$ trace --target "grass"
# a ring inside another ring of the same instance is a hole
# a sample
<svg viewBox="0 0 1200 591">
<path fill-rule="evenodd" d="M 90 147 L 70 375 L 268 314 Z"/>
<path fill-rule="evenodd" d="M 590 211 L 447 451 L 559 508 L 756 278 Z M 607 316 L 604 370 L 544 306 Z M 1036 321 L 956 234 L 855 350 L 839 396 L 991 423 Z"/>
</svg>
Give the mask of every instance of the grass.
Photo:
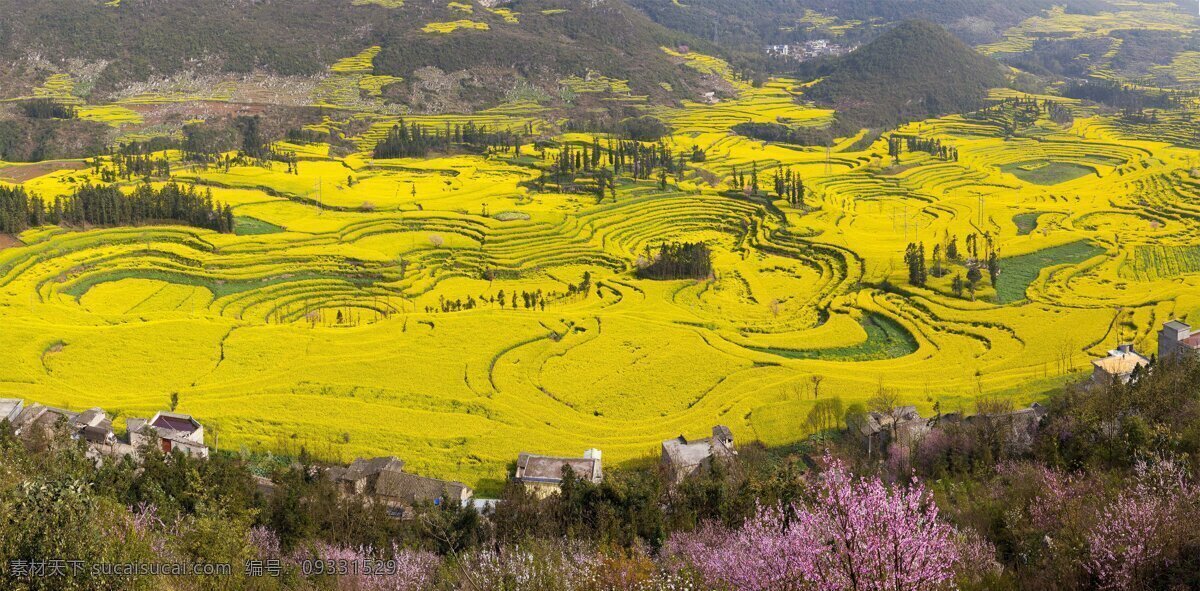
<svg viewBox="0 0 1200 591">
<path fill-rule="evenodd" d="M 1096 174 L 1096 170 L 1090 166 L 1069 162 L 1026 162 L 1001 166 L 1002 171 L 1013 175 L 1028 183 L 1047 186 L 1060 184 L 1090 175 Z"/>
<path fill-rule="evenodd" d="M 1050 248 L 1028 254 L 1003 259 L 1001 263 L 1002 271 L 996 286 L 996 299 L 998 303 L 1007 304 L 1025 299 L 1027 289 L 1038 277 L 1042 270 L 1053 266 L 1079 263 L 1104 253 L 1103 249 L 1084 240 Z"/>
<path fill-rule="evenodd" d="M 1046 212 L 1025 212 L 1014 215 L 1012 219 L 1017 228 L 1017 235 L 1022 236 L 1031 234 L 1037 228 L 1039 218 Z"/>
<path fill-rule="evenodd" d="M 245 216 L 237 216 L 235 219 L 235 234 L 241 236 L 272 234 L 284 232 L 284 228 L 256 218 Z"/>
<path fill-rule="evenodd" d="M 899 358 L 916 352 L 918 344 L 915 338 L 905 328 L 895 321 L 879 314 L 868 314 L 859 322 L 868 337 L 861 343 L 849 346 L 824 349 L 807 349 L 753 348 L 759 351 L 791 359 L 818 359 L 832 361 L 868 361 Z"/>
</svg>

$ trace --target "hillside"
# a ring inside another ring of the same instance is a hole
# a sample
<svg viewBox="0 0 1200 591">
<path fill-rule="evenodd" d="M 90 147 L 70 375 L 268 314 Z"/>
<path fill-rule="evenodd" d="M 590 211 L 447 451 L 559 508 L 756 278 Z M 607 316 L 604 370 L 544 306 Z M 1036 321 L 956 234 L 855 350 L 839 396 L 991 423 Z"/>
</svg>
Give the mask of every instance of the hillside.
<svg viewBox="0 0 1200 591">
<path fill-rule="evenodd" d="M 874 0 L 761 0 L 754 2 L 754 10 L 747 10 L 744 0 L 697 0 L 686 2 L 667 0 L 629 0 L 633 4 L 662 25 L 730 46 L 759 51 L 764 44 L 793 43 L 811 38 L 842 37 L 857 40 L 871 36 L 879 25 L 912 19 L 922 19 L 942 25 L 970 43 L 984 43 L 998 40 L 1006 29 L 1057 4 L 1074 13 L 1086 13 L 1109 8 L 1106 0 L 1013 0 L 1006 2 L 987 0 L 907 0 L 902 2 Z"/>
<path fill-rule="evenodd" d="M 374 61 L 372 75 L 400 77 L 383 96 L 391 102 L 407 103 L 420 70 L 436 67 L 449 77 L 431 81 L 454 107 L 473 107 L 493 103 L 524 80 L 548 93 L 558 93 L 560 79 L 594 73 L 629 83 L 629 92 L 661 100 L 694 96 L 701 76 L 671 59 L 660 47 L 697 43 L 686 35 L 665 29 L 621 1 L 520 0 L 493 7 L 494 2 L 395 2 L 352 0 L 222 0 L 124 1 L 104 3 L 93 0 L 0 1 L 0 76 L 7 81 L 0 89 L 0 99 L 27 96 L 54 74 L 68 74 L 74 81 L 74 94 L 88 101 L 108 99 L 139 83 L 168 81 L 180 77 L 270 77 L 275 90 L 303 87 L 306 80 L 322 77 L 333 63 L 376 45 L 382 48 Z"/>
<path fill-rule="evenodd" d="M 979 54 L 938 25 L 923 21 L 908 21 L 899 25 L 852 53 L 819 66 L 811 73 L 820 79 L 806 94 L 807 98 L 832 106 L 838 111 L 838 124 L 845 129 L 886 126 L 950 113 L 971 111 L 982 106 L 988 89 L 1004 85 L 1005 79 L 998 63 Z"/>
</svg>

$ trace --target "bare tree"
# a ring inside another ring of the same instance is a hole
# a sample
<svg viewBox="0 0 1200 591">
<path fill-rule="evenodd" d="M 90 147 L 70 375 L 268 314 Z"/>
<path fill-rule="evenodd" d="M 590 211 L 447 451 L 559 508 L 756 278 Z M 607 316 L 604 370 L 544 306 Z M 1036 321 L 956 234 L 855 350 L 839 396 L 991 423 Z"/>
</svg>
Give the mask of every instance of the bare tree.
<svg viewBox="0 0 1200 591">
<path fill-rule="evenodd" d="M 819 399 L 819 390 L 820 386 L 824 379 L 824 376 L 818 374 L 814 374 L 810 377 L 813 387 L 813 394 L 814 400 Z"/>
</svg>

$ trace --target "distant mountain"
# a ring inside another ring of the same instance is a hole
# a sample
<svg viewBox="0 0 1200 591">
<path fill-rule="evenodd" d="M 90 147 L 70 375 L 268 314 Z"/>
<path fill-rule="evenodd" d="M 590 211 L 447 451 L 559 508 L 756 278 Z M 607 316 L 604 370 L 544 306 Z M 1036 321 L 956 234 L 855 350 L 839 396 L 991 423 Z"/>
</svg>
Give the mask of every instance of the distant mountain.
<svg viewBox="0 0 1200 591">
<path fill-rule="evenodd" d="M 907 21 L 894 27 L 873 41 L 847 55 L 814 67 L 808 74 L 821 79 L 806 92 L 806 98 L 837 108 L 839 127 L 850 129 L 891 126 L 899 123 L 951 113 L 971 111 L 982 106 L 988 89 L 1004 85 L 1006 81 L 1002 68 L 997 62 L 978 53 L 938 25 L 923 21 Z"/>
<path fill-rule="evenodd" d="M 27 95 L 51 73 L 68 72 L 76 79 L 76 92 L 94 100 L 112 96 L 133 83 L 164 79 L 183 73 L 199 76 L 265 74 L 300 78 L 323 76 L 334 62 L 380 45 L 371 73 L 405 78 L 384 96 L 398 103 L 421 91 L 412 86 L 436 87 L 454 107 L 483 105 L 495 101 L 523 81 L 550 93 L 558 93 L 560 79 L 594 74 L 629 82 L 630 92 L 664 100 L 697 96 L 701 76 L 664 53 L 661 47 L 683 45 L 702 48 L 707 44 L 657 24 L 622 0 L 540 0 L 432 2 L 428 0 L 126 0 L 113 2 L 94 0 L 0 0 L 0 80 L 0 99 Z"/>
</svg>

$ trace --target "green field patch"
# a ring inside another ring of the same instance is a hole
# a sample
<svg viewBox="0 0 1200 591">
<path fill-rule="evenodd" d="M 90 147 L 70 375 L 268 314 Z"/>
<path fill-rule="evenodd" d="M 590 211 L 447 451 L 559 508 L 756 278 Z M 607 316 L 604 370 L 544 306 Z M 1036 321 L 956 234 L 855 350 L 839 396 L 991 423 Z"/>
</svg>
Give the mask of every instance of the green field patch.
<svg viewBox="0 0 1200 591">
<path fill-rule="evenodd" d="M 1037 278 L 1043 269 L 1053 266 L 1079 263 L 1106 252 L 1101 248 L 1085 240 L 1046 249 L 1023 255 L 1001 259 L 1001 273 L 996 284 L 996 302 L 1003 304 L 1017 302 L 1025 299 L 1027 289 Z"/>
<path fill-rule="evenodd" d="M 527 221 L 531 219 L 531 217 L 528 213 L 513 211 L 506 211 L 495 214 L 493 218 L 501 222 L 522 221 Z"/>
<path fill-rule="evenodd" d="M 236 235 L 241 236 L 260 235 L 280 233 L 285 231 L 284 228 L 257 218 L 246 216 L 235 216 L 234 230 Z"/>
<path fill-rule="evenodd" d="M 79 299 L 95 286 L 104 283 L 132 279 L 145 279 L 206 288 L 218 298 L 253 290 L 259 290 L 286 283 L 320 280 L 337 280 L 360 287 L 364 287 L 374 283 L 377 278 L 359 277 L 349 277 L 332 273 L 304 272 L 268 277 L 249 279 L 226 280 L 196 276 L 174 271 L 147 269 L 118 269 L 111 271 L 97 273 L 83 277 L 62 290 L 63 294 Z"/>
<path fill-rule="evenodd" d="M 1045 186 L 1056 185 L 1097 173 L 1095 169 L 1089 166 L 1070 162 L 1046 161 L 1038 162 L 1022 162 L 999 166 L 1002 171 L 1013 175 L 1025 182 Z"/>
<path fill-rule="evenodd" d="M 1012 219 L 1017 228 L 1017 235 L 1028 235 L 1038 228 L 1038 219 L 1047 212 L 1027 212 L 1014 215 Z"/>
<path fill-rule="evenodd" d="M 1132 270 L 1127 266 L 1123 269 L 1122 275 L 1128 276 L 1131 270 L 1133 278 L 1141 280 L 1153 280 L 1169 277 L 1177 277 L 1188 274 L 1200 273 L 1200 246 L 1194 245 L 1179 246 L 1175 245 L 1140 245 L 1135 247 L 1131 262 Z"/>
<path fill-rule="evenodd" d="M 828 361 L 869 361 L 899 358 L 916 352 L 919 346 L 914 336 L 896 321 L 880 314 L 869 313 L 859 321 L 868 338 L 864 342 L 850 346 L 820 349 L 791 349 L 767 347 L 748 347 L 749 349 L 791 359 L 818 359 Z"/>
</svg>

